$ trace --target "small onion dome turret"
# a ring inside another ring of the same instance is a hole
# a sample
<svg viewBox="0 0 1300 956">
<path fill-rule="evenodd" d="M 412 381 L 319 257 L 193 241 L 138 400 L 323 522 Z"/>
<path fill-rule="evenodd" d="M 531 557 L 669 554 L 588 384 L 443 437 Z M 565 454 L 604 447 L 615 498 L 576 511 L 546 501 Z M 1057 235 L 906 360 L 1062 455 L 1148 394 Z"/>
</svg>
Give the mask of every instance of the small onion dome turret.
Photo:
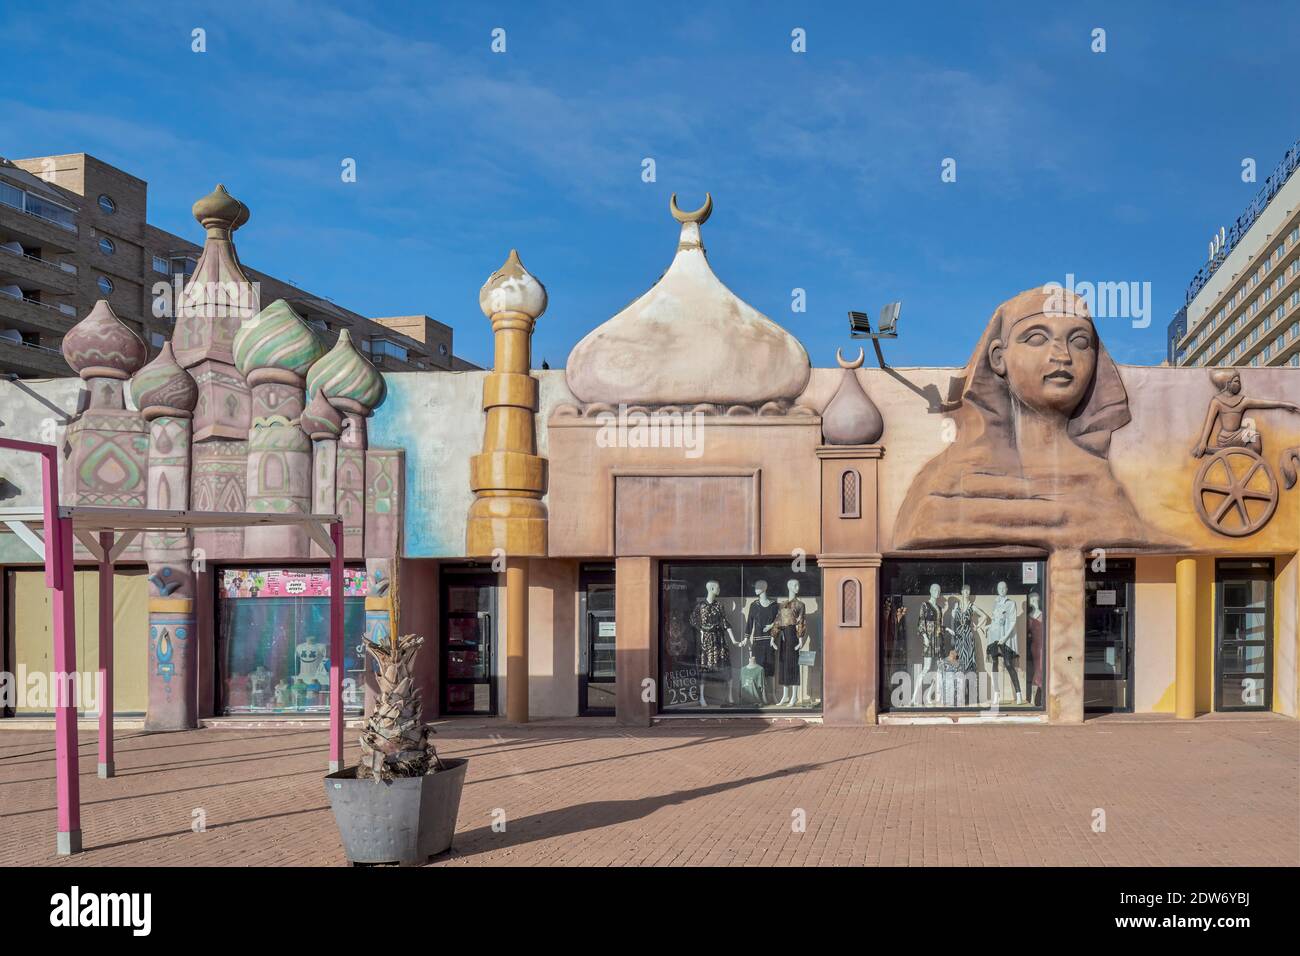
<svg viewBox="0 0 1300 956">
<path fill-rule="evenodd" d="M 243 324 L 236 335 L 233 344 L 234 362 L 240 373 L 253 385 L 257 379 L 283 379 L 284 375 L 276 376 L 275 372 L 288 373 L 300 383 L 314 363 L 325 354 L 324 346 L 310 326 L 281 298 L 269 305 Z"/>
<path fill-rule="evenodd" d="M 313 441 L 332 439 L 337 439 L 342 432 L 343 418 L 341 414 L 326 397 L 323 391 L 317 391 L 305 408 L 299 422 L 302 431 Z"/>
<path fill-rule="evenodd" d="M 383 377 L 370 361 L 352 344 L 348 330 L 343 329 L 334 347 L 313 365 L 307 373 L 306 384 L 309 396 L 313 398 L 317 392 L 322 392 L 341 411 L 367 415 L 383 401 L 386 394 L 386 387 Z"/>
<path fill-rule="evenodd" d="M 62 341 L 62 352 L 69 365 L 84 381 L 97 377 L 126 380 L 144 365 L 147 357 L 146 347 L 142 339 L 116 316 L 106 300 L 97 300 L 90 313 L 65 334 Z"/>
<path fill-rule="evenodd" d="M 856 371 L 863 363 L 864 354 L 861 350 L 856 360 L 847 363 L 837 349 L 837 362 L 843 370 L 840 386 L 822 413 L 822 429 L 825 442 L 830 445 L 872 445 L 878 442 L 883 434 L 884 424 L 880 411 L 858 382 Z"/>
<path fill-rule="evenodd" d="M 502 267 L 490 276 L 480 291 L 479 300 L 482 311 L 489 318 L 500 312 L 519 312 L 534 320 L 541 316 L 549 303 L 547 293 L 543 284 L 524 268 L 516 250 L 512 249 Z"/>
<path fill-rule="evenodd" d="M 164 344 L 158 356 L 131 379 L 131 393 L 136 406 L 147 420 L 168 416 L 179 418 L 188 418 L 192 416 L 198 397 L 197 385 L 191 375 L 177 363 L 170 341 Z"/>
<path fill-rule="evenodd" d="M 192 207 L 192 215 L 206 230 L 218 230 L 228 235 L 239 228 L 249 220 L 249 209 L 245 204 L 231 196 L 226 190 L 223 184 L 218 184 L 212 192 L 196 201 Z"/>
</svg>

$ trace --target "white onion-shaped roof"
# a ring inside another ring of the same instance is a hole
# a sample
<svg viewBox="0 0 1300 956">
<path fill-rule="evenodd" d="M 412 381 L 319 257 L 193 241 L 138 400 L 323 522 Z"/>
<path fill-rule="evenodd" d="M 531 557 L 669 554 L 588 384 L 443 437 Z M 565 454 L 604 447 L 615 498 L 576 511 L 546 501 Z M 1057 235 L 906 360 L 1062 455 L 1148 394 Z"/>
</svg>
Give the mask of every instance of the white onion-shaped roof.
<svg viewBox="0 0 1300 956">
<path fill-rule="evenodd" d="M 670 208 L 682 225 L 677 254 L 666 272 L 649 291 L 583 338 L 572 350 L 565 365 L 569 390 L 580 402 L 653 406 L 711 404 L 728 406 L 791 402 L 803 392 L 810 375 L 810 361 L 804 348 L 794 336 L 732 293 L 711 271 L 700 237 L 700 227 L 712 210 L 711 198 L 699 211 L 683 213 L 676 208 L 675 198 Z"/>
</svg>

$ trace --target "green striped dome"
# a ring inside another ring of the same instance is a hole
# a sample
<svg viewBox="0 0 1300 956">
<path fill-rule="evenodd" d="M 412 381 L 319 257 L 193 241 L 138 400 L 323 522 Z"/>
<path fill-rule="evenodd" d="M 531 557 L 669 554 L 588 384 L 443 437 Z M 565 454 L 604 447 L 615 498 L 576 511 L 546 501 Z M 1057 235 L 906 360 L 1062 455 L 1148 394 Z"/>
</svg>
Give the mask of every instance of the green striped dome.
<svg viewBox="0 0 1300 956">
<path fill-rule="evenodd" d="M 244 323 L 235 337 L 233 347 L 235 365 L 246 378 L 253 370 L 274 368 L 290 371 L 300 376 L 306 375 L 309 369 L 326 351 L 313 329 L 281 298 L 275 301 Z"/>
<path fill-rule="evenodd" d="M 306 379 L 306 386 L 309 398 L 319 390 L 332 399 L 348 399 L 370 411 L 382 403 L 386 394 L 386 387 L 383 377 L 373 365 L 352 343 L 348 332 L 345 328 L 340 333 L 337 343 L 325 356 L 311 366 Z"/>
</svg>

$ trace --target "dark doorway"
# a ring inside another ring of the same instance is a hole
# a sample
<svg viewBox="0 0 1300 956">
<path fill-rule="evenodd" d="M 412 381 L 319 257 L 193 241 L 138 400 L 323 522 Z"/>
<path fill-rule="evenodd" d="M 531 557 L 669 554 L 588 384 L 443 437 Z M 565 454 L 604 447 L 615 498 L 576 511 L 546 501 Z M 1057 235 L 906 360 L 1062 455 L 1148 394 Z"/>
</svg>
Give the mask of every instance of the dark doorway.
<svg viewBox="0 0 1300 956">
<path fill-rule="evenodd" d="M 1105 559 L 1104 569 L 1095 570 L 1089 564 L 1085 586 L 1085 629 L 1084 710 L 1090 713 L 1125 713 L 1133 711 L 1134 602 L 1135 566 L 1132 559 Z"/>
<path fill-rule="evenodd" d="M 615 573 L 613 565 L 582 565 L 579 583 L 581 625 L 579 675 L 579 714 L 584 715 L 613 715 L 615 711 Z"/>
<path fill-rule="evenodd" d="M 1218 560 L 1216 567 L 1216 640 L 1215 691 L 1216 709 L 1220 711 L 1251 711 L 1270 710 L 1272 701 L 1273 564 L 1270 559 Z"/>
<path fill-rule="evenodd" d="M 492 571 L 444 568 L 441 575 L 440 682 L 440 713 L 447 716 L 474 715 L 490 716 L 497 714 L 496 633 L 498 575 Z"/>
</svg>

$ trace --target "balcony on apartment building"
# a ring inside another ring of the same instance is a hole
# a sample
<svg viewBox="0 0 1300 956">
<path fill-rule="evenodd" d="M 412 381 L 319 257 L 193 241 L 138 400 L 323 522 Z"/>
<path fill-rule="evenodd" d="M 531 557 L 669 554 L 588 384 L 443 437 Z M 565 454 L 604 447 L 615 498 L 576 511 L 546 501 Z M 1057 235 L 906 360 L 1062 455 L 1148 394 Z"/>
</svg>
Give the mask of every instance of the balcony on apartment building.
<svg viewBox="0 0 1300 956">
<path fill-rule="evenodd" d="M 14 330 L 0 330 L 0 377 L 8 373 L 23 378 L 43 378 L 66 377 L 74 375 L 59 349 L 30 343 L 25 340 Z"/>
<path fill-rule="evenodd" d="M 75 209 L 56 201 L 50 196 L 37 191 L 42 184 L 40 180 L 23 171 L 5 167 L 2 171 L 7 175 L 22 174 L 24 183 L 30 180 L 30 188 L 23 188 L 6 178 L 0 178 L 0 228 L 12 239 L 27 247 L 40 248 L 50 253 L 63 252 L 69 253 L 75 251 L 78 232 Z"/>
</svg>

